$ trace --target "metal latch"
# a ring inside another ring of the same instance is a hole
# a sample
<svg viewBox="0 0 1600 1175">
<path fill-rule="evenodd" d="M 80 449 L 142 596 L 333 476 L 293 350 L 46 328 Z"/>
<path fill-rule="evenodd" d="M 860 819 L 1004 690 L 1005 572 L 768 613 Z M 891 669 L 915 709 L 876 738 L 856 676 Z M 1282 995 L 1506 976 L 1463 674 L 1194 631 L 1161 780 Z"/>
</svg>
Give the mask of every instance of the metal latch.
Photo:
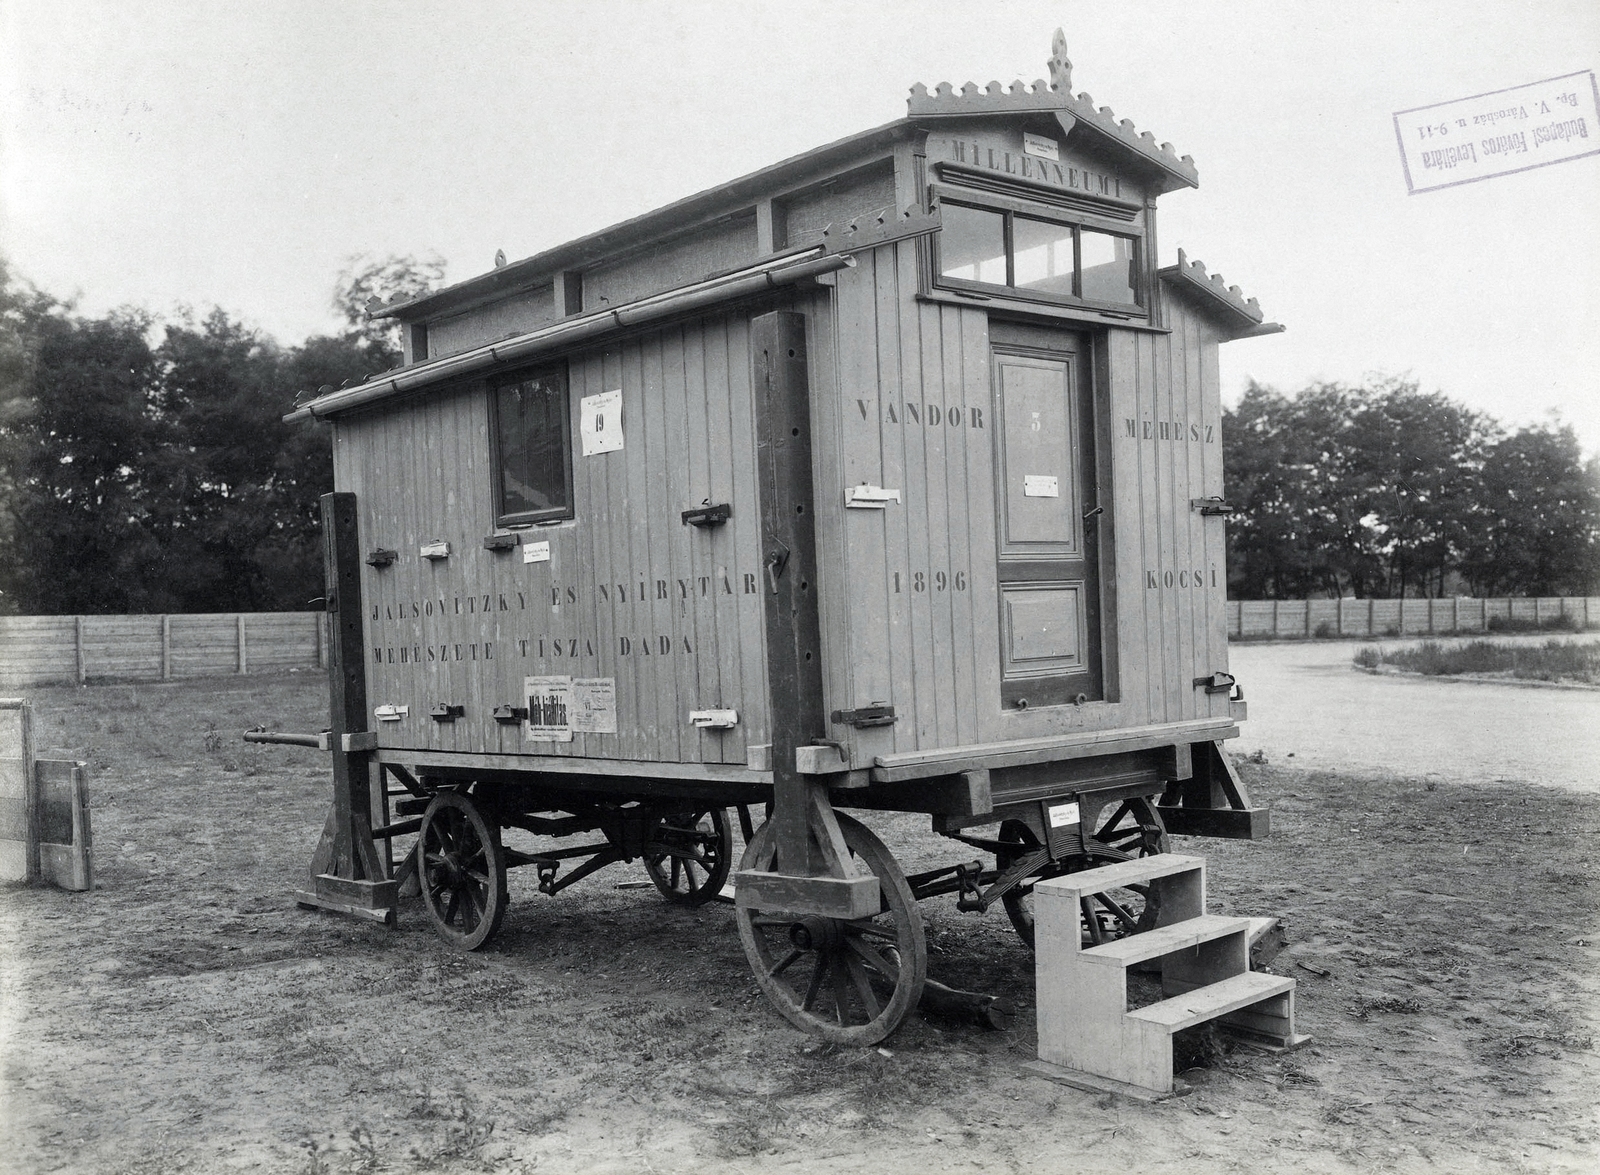
<svg viewBox="0 0 1600 1175">
<path fill-rule="evenodd" d="M 1191 499 L 1191 507 L 1204 516 L 1227 516 L 1236 512 L 1236 507 L 1219 497 L 1213 496 L 1203 498 Z"/>
<path fill-rule="evenodd" d="M 447 559 L 451 553 L 451 547 L 449 541 L 437 540 L 432 540 L 419 546 L 419 556 L 429 560 Z"/>
<path fill-rule="evenodd" d="M 847 724 L 857 728 L 861 728 L 891 725 L 898 721 L 894 706 L 880 703 L 845 711 L 834 711 L 831 716 L 831 721 L 836 724 Z"/>
<path fill-rule="evenodd" d="M 780 541 L 776 541 L 765 562 L 765 566 L 772 595 L 777 595 L 779 591 L 778 579 L 783 575 L 791 554 L 789 547 Z"/>
<path fill-rule="evenodd" d="M 1230 674 L 1218 671 L 1208 676 L 1196 677 L 1193 683 L 1195 687 L 1204 687 L 1208 694 L 1228 693 L 1236 684 L 1235 678 Z M 1241 689 L 1239 696 L 1243 697 Z"/>
<path fill-rule="evenodd" d="M 430 717 L 437 722 L 446 723 L 453 723 L 456 719 L 464 716 L 464 706 L 442 703 L 437 703 L 430 709 Z"/>
<path fill-rule="evenodd" d="M 845 507 L 852 509 L 871 509 L 884 510 L 889 502 L 900 503 L 902 493 L 897 489 L 887 489 L 862 482 L 863 484 L 847 487 L 845 491 Z"/>
<path fill-rule="evenodd" d="M 371 551 L 365 561 L 367 565 L 377 568 L 389 566 L 397 560 L 398 554 L 396 550 L 377 548 Z"/>
<path fill-rule="evenodd" d="M 683 524 L 698 527 L 712 527 L 719 526 L 727 522 L 731 516 L 731 503 L 710 504 L 708 500 L 699 507 L 683 511 L 681 517 Z"/>
<path fill-rule="evenodd" d="M 492 534 L 484 537 L 482 544 L 485 549 L 496 551 L 514 550 L 520 544 L 520 538 L 515 534 L 507 533 L 505 534 Z"/>
<path fill-rule="evenodd" d="M 494 708 L 492 712 L 493 719 L 498 723 L 509 725 L 525 721 L 529 716 L 529 708 L 502 704 Z"/>
<path fill-rule="evenodd" d="M 398 721 L 409 715 L 409 707 L 404 705 L 382 704 L 374 708 L 374 716 L 381 722 L 389 722 Z"/>
</svg>

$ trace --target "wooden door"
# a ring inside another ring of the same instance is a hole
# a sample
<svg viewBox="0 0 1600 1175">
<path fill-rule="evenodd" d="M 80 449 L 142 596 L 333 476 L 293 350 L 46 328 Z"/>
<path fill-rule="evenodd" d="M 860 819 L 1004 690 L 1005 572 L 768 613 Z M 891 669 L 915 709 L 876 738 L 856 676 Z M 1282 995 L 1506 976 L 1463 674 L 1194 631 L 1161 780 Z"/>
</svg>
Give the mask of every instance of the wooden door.
<svg viewBox="0 0 1600 1175">
<path fill-rule="evenodd" d="M 1100 593 L 1096 520 L 1100 514 L 1095 477 L 1092 400 L 1078 336 L 1060 333 L 1044 347 L 995 344 L 992 350 L 991 377 L 995 426 L 1000 682 L 1003 708 L 1024 709 L 1103 699 L 1100 627 Z"/>
</svg>

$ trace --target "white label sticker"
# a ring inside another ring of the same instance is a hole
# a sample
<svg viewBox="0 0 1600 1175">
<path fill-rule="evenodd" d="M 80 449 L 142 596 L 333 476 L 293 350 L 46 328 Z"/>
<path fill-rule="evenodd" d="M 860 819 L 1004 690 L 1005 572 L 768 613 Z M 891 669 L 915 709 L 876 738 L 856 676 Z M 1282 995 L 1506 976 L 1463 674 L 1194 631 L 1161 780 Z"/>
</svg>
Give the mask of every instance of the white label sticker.
<svg viewBox="0 0 1600 1175">
<path fill-rule="evenodd" d="M 1052 805 L 1048 809 L 1051 828 L 1060 828 L 1078 824 L 1080 820 L 1080 809 L 1077 801 L 1064 804 Z"/>
<path fill-rule="evenodd" d="M 1023 144 L 1024 152 L 1029 155 L 1058 162 L 1060 157 L 1058 141 L 1047 137 L 1025 132 L 1023 138 Z"/>
<path fill-rule="evenodd" d="M 613 734 L 617 732 L 617 721 L 614 678 L 575 679 L 572 683 L 571 731 L 582 733 Z"/>
<path fill-rule="evenodd" d="M 618 389 L 581 398 L 580 404 L 580 431 L 583 456 L 589 456 L 620 450 L 624 447 L 622 423 L 622 391 Z"/>
<path fill-rule="evenodd" d="M 549 562 L 550 558 L 550 542 L 547 540 L 534 543 L 523 543 L 523 563 Z"/>
<path fill-rule="evenodd" d="M 554 742 L 570 742 L 572 738 L 571 707 L 574 681 L 568 676 L 533 676 L 525 678 L 524 690 L 530 715 L 525 726 L 525 738 L 529 741 Z"/>
<path fill-rule="evenodd" d="M 1058 478 L 1053 475 L 1024 475 L 1024 495 L 1028 497 L 1044 497 L 1055 498 L 1059 497 Z"/>
</svg>

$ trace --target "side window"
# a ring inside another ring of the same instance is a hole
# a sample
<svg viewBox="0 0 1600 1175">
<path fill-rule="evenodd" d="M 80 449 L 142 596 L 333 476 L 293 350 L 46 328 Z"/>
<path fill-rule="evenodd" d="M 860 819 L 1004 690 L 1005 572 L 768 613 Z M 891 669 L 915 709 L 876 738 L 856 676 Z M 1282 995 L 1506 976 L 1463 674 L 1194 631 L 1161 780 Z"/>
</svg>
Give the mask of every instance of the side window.
<svg viewBox="0 0 1600 1175">
<path fill-rule="evenodd" d="M 562 367 L 520 373 L 490 385 L 491 425 L 495 454 L 495 496 L 496 524 L 504 526 L 572 517 L 570 418 L 566 369 Z"/>
</svg>

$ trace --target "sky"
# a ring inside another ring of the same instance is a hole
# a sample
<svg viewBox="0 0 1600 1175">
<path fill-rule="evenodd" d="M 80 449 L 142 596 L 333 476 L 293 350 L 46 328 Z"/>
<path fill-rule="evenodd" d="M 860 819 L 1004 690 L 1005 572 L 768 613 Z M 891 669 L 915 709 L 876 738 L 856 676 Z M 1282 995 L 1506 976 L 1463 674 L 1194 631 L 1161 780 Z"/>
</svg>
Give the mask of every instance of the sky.
<svg viewBox="0 0 1600 1175">
<path fill-rule="evenodd" d="M 1432 192 L 1408 195 L 1392 118 L 1395 112 L 1600 67 L 1600 4 L 1592 0 L 1435 0 L 1052 2 L 1040 0 L 789 0 L 314 2 L 0 0 L 0 250 L 18 275 L 94 315 L 127 303 L 165 315 L 219 306 L 289 345 L 340 325 L 330 303 L 335 278 L 353 255 L 440 255 L 453 282 L 543 249 L 901 115 L 911 84 L 1045 78 L 1053 29 L 1065 28 L 1077 90 L 1196 160 L 1201 187 L 1162 198 L 1159 262 L 1170 265 L 1180 247 L 1259 301 L 1287 333 L 1225 345 L 1221 373 L 1229 402 L 1253 379 L 1290 393 L 1313 381 L 1404 375 L 1513 425 L 1559 418 L 1575 426 L 1588 452 L 1600 449 L 1600 155 Z"/>
</svg>

